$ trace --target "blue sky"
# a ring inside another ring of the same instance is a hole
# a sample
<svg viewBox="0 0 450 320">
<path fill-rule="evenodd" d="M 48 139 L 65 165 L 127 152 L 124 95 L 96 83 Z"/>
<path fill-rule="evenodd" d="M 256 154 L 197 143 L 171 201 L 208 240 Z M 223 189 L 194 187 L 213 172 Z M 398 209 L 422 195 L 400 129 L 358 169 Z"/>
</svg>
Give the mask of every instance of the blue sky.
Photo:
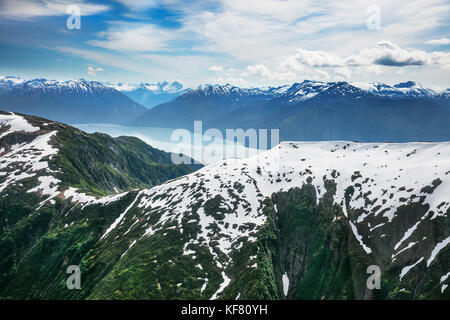
<svg viewBox="0 0 450 320">
<path fill-rule="evenodd" d="M 448 0 L 371 1 L 359 0 L 336 1 L 310 0 L 234 0 L 212 1 L 146 0 L 86 1 L 48 0 L 35 1 L 25 0 L 1 0 L 0 5 L 0 75 L 13 75 L 28 78 L 42 77 L 61 80 L 82 78 L 93 80 L 127 83 L 169 81 L 177 80 L 190 87 L 206 83 L 229 83 L 245 87 L 286 84 L 311 79 L 326 81 L 377 81 L 391 84 L 412 79 L 428 87 L 439 88 L 450 88 L 450 4 Z M 67 8 L 74 4 L 80 9 L 81 29 L 67 29 L 66 22 L 69 17 Z"/>
</svg>

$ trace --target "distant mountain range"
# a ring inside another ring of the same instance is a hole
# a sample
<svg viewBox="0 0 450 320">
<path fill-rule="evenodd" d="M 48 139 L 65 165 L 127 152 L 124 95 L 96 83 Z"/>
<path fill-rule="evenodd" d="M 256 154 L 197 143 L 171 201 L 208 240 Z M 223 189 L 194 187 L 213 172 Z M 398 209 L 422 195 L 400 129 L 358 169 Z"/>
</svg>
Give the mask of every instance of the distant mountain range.
<svg viewBox="0 0 450 320">
<path fill-rule="evenodd" d="M 392 86 L 373 83 L 365 84 L 357 83 L 306 81 L 288 86 L 244 89 L 230 85 L 204 86 L 188 92 L 178 97 L 173 101 L 159 105 L 136 118 L 132 123 L 139 126 L 154 126 L 192 128 L 194 120 L 203 120 L 203 129 L 212 128 L 224 129 L 229 128 L 279 128 L 281 140 L 331 140 L 374 141 L 439 141 L 450 140 L 450 97 L 449 90 L 437 92 L 410 81 Z"/>
<path fill-rule="evenodd" d="M 192 90 L 186 89 L 178 82 L 142 83 L 138 85 L 110 84 L 84 80 L 60 81 L 40 79 L 28 80 L 12 77 L 0 77 L 0 109 L 40 116 L 67 123 L 114 123 L 126 125 L 193 129 L 193 121 L 203 120 L 203 129 L 216 128 L 223 130 L 230 128 L 279 129 L 281 140 L 346 140 L 372 142 L 377 141 L 399 142 L 412 141 L 450 141 L 450 90 L 437 91 L 426 88 L 412 81 L 401 83 L 391 86 L 379 83 L 363 83 L 306 81 L 278 87 L 252 88 L 241 88 L 230 85 L 204 85 Z"/>
<path fill-rule="evenodd" d="M 53 120 L 68 123 L 124 123 L 132 120 L 147 110 L 147 109 L 115 89 L 95 81 L 77 80 L 61 81 L 41 79 L 27 80 L 14 77 L 0 77 L 0 110 L 17 112 L 44 117 Z"/>
<path fill-rule="evenodd" d="M 120 83 L 116 85 L 111 85 L 111 86 L 138 103 L 150 109 L 159 104 L 171 101 L 190 90 L 182 87 L 184 86 L 179 82 L 175 81 L 171 83 L 165 82 L 159 82 L 155 84 L 149 83 L 141 83 L 136 85 L 132 85 L 124 84 Z"/>
</svg>

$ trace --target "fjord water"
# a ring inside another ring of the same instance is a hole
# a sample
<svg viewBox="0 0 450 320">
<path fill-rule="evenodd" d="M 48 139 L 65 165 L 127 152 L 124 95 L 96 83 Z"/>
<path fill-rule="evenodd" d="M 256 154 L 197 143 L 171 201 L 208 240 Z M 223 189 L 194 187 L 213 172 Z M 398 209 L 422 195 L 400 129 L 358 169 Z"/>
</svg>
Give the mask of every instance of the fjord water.
<svg viewBox="0 0 450 320">
<path fill-rule="evenodd" d="M 168 152 L 178 152 L 181 150 L 191 150 L 190 157 L 201 163 L 206 162 L 201 157 L 201 146 L 191 143 L 196 139 L 203 139 L 203 147 L 207 146 L 209 151 L 213 150 L 218 151 L 231 148 L 235 150 L 231 156 L 240 158 L 259 153 L 258 150 L 245 147 L 238 142 L 229 141 L 224 138 L 223 141 L 216 141 L 209 136 L 204 134 L 201 136 L 196 133 L 191 133 L 192 141 L 183 141 L 181 142 L 171 138 L 175 128 L 150 127 L 138 126 L 124 126 L 115 124 L 91 123 L 87 124 L 70 124 L 73 126 L 88 133 L 98 132 L 107 134 L 113 137 L 124 136 L 133 136 L 138 138 L 155 148 Z M 231 157 L 229 154 L 223 158 Z"/>
</svg>

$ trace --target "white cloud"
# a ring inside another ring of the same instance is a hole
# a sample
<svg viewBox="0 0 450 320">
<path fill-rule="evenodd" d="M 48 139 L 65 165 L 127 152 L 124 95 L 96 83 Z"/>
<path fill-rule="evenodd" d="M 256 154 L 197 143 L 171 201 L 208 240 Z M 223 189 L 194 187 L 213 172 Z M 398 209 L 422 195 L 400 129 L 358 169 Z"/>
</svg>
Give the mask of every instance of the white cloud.
<svg viewBox="0 0 450 320">
<path fill-rule="evenodd" d="M 88 66 L 87 71 L 89 75 L 95 76 L 96 74 L 96 72 L 102 72 L 103 70 L 103 69 L 99 67 L 95 68 L 90 66 Z"/>
<path fill-rule="evenodd" d="M 262 77 L 269 78 L 272 76 L 272 72 L 264 65 L 260 64 L 254 64 L 256 65 L 251 65 L 247 67 L 247 73 L 251 75 L 261 76 Z"/>
<path fill-rule="evenodd" d="M 221 66 L 212 66 L 207 69 L 210 71 L 215 72 L 219 72 L 223 70 L 223 67 Z"/>
<path fill-rule="evenodd" d="M 433 39 L 425 42 L 428 44 L 443 45 L 449 45 L 450 43 L 450 38 L 449 38 L 441 37 L 443 38 Z"/>
<path fill-rule="evenodd" d="M 139 24 L 129 23 L 114 23 L 112 27 L 106 31 L 97 34 L 102 40 L 91 40 L 87 42 L 92 45 L 105 48 L 116 51 L 125 51 L 144 52 L 160 50 L 166 48 L 167 44 L 173 37 L 171 33 L 163 30 L 153 25 L 137 23 Z"/>
<path fill-rule="evenodd" d="M 296 54 L 287 56 L 279 65 L 283 68 L 291 68 L 294 70 L 301 70 L 304 66 L 320 68 L 335 68 L 335 71 L 340 72 L 342 76 L 348 75 L 348 67 L 367 67 L 377 65 L 391 67 L 404 67 L 411 66 L 434 65 L 442 66 L 450 64 L 450 53 L 438 51 L 428 52 L 420 50 L 408 49 L 404 49 L 388 41 L 380 41 L 373 47 L 363 49 L 356 53 L 344 58 L 337 55 L 328 53 L 321 51 L 313 51 L 302 49 L 298 49 Z"/>
<path fill-rule="evenodd" d="M 349 68 L 342 67 L 338 67 L 333 69 L 335 75 L 340 76 L 346 79 L 349 79 L 351 75 L 351 72 Z"/>
<path fill-rule="evenodd" d="M 296 54 L 292 56 L 288 57 L 286 61 L 283 61 L 283 65 L 289 65 L 287 64 L 297 63 L 301 65 L 304 65 L 312 67 L 340 67 L 344 66 L 344 61 L 338 56 L 321 51 L 313 51 L 302 49 L 298 49 Z"/>
<path fill-rule="evenodd" d="M 287 82 L 306 77 L 335 78 L 390 76 L 401 69 L 405 72 L 403 76 L 419 81 L 422 74 L 429 79 L 437 74 L 441 83 L 449 80 L 444 72 L 450 67 L 449 53 L 444 51 L 429 52 L 416 49 L 416 45 L 424 42 L 434 34 L 445 35 L 447 16 L 450 4 L 447 0 L 414 0 L 406 1 L 378 0 L 376 4 L 381 10 L 381 30 L 369 30 L 366 25 L 368 7 L 374 4 L 372 0 L 327 1 L 319 0 L 218 0 L 213 3 L 205 1 L 184 2 L 177 0 L 162 0 L 158 3 L 170 10 L 177 10 L 180 28 L 166 29 L 153 24 L 112 22 L 106 30 L 87 43 L 93 46 L 109 49 L 113 53 L 105 58 L 113 61 L 120 60 L 123 64 L 117 67 L 142 73 L 156 70 L 166 78 L 171 74 L 193 79 L 197 82 L 204 82 L 211 76 L 211 72 L 220 72 L 223 77 L 243 78 L 247 81 Z M 127 14 L 141 15 L 147 9 L 156 5 L 156 0 L 116 0 L 131 10 Z M 444 43 L 444 38 L 426 41 L 431 44 Z M 155 55 L 155 51 L 170 52 L 170 55 Z M 93 56 L 95 48 L 89 51 L 89 56 Z M 182 49 L 184 56 L 176 56 Z"/>
<path fill-rule="evenodd" d="M 283 81 L 291 81 L 295 79 L 295 73 L 291 72 L 273 72 L 263 64 L 257 64 L 253 65 L 249 65 L 247 68 L 245 73 L 243 73 L 244 77 L 249 75 L 254 76 L 261 78 L 265 78 L 270 80 Z"/>
<path fill-rule="evenodd" d="M 109 6 L 105 5 L 84 3 L 83 1 L 79 0 L 72 1 L 68 0 L 46 0 L 42 1 L 20 0 L 3 0 L 0 4 L 0 16 L 10 19 L 27 19 L 35 17 L 56 16 L 67 15 L 66 10 L 71 5 L 78 5 L 80 8 L 81 16 L 85 16 L 92 15 L 109 10 Z"/>
<path fill-rule="evenodd" d="M 107 65 L 125 70 L 139 73 L 144 72 L 148 69 L 142 66 L 142 63 L 138 63 L 126 58 L 121 57 L 113 54 L 97 52 L 97 51 L 81 49 L 69 47 L 56 47 L 52 49 L 65 54 L 77 56 L 87 60 L 92 61 L 99 64 Z"/>
<path fill-rule="evenodd" d="M 330 79 L 330 75 L 324 70 L 318 69 L 314 69 L 314 73 L 312 77 L 311 78 L 313 79 L 326 80 Z"/>
<path fill-rule="evenodd" d="M 317 1 L 309 0 L 298 1 L 258 0 L 248 0 L 244 1 L 240 0 L 222 0 L 224 11 L 233 12 L 240 15 L 250 17 L 259 17 L 268 20 L 290 22 L 294 22 L 301 17 L 307 16 L 317 10 L 318 6 L 316 5 Z"/>
<path fill-rule="evenodd" d="M 359 54 L 362 57 L 368 60 L 366 64 L 371 64 L 371 63 L 379 65 L 390 66 L 402 67 L 407 66 L 417 66 L 424 65 L 428 62 L 429 56 L 425 51 L 408 49 L 403 49 L 399 47 L 399 46 L 388 41 L 379 41 L 375 47 L 362 50 Z"/>
<path fill-rule="evenodd" d="M 220 11 L 201 10 L 197 12 L 189 12 L 183 20 L 185 30 L 189 30 L 204 42 L 195 49 L 224 53 L 246 61 L 267 64 L 275 57 L 286 55 L 297 47 L 307 44 L 309 50 L 329 52 L 349 54 L 363 48 L 370 42 L 377 41 L 381 37 L 402 45 L 415 42 L 422 32 L 439 27 L 447 20 L 445 12 L 449 11 L 450 4 L 444 0 L 431 0 L 427 2 L 412 0 L 407 2 L 387 0 L 378 0 L 377 5 L 381 11 L 381 30 L 375 31 L 367 29 L 366 22 L 368 18 L 367 9 L 374 2 L 367 0 L 333 1 L 289 0 L 281 1 L 271 0 L 222 0 Z"/>
<path fill-rule="evenodd" d="M 365 72 L 366 73 L 370 73 L 374 74 L 379 75 L 383 73 L 383 67 L 379 65 L 368 65 L 370 66 L 366 66 L 359 68 L 357 68 L 357 72 L 361 73 Z"/>
</svg>

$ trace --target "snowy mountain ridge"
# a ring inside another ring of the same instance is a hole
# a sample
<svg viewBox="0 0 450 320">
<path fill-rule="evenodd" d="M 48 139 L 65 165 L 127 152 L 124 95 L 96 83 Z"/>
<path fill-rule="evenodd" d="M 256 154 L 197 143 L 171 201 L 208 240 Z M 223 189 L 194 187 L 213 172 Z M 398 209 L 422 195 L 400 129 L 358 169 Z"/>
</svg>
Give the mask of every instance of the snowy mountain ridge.
<svg viewBox="0 0 450 320">
<path fill-rule="evenodd" d="M 446 93 L 448 89 L 439 91 L 425 88 L 421 85 L 413 81 L 404 82 L 391 86 L 386 84 L 370 82 L 366 83 L 358 82 L 328 82 L 305 80 L 304 82 L 276 87 L 248 88 L 241 88 L 230 84 L 222 85 L 202 85 L 188 93 L 195 95 L 230 95 L 245 96 L 258 95 L 274 97 L 285 97 L 290 99 L 289 102 L 296 101 L 306 100 L 325 92 L 331 92 L 344 95 L 349 94 L 357 94 L 362 95 L 370 93 L 378 96 L 382 96 L 394 98 L 405 97 L 434 97 L 442 95 Z"/>
<path fill-rule="evenodd" d="M 0 110 L 39 116 L 66 123 L 85 123 L 89 122 L 120 123 L 133 119 L 147 110 L 147 109 L 115 89 L 97 81 L 88 81 L 84 79 L 63 81 L 40 79 L 29 80 L 13 77 L 0 77 Z"/>
<path fill-rule="evenodd" d="M 181 83 L 177 81 L 173 81 L 172 84 L 166 81 L 162 81 L 164 82 L 150 83 L 146 82 L 142 82 L 138 84 L 133 84 L 119 83 L 115 84 L 111 83 L 106 84 L 109 85 L 119 91 L 125 92 L 140 89 L 148 90 L 155 94 L 160 94 L 165 93 L 176 94 L 190 89 L 185 89 Z"/>
<path fill-rule="evenodd" d="M 424 87 L 420 84 L 413 81 L 402 82 L 391 86 L 386 84 L 374 82 L 329 82 L 305 80 L 301 83 L 297 83 L 275 87 L 259 87 L 242 88 L 229 84 L 222 85 L 218 84 L 213 85 L 209 84 L 200 85 L 195 89 L 190 89 L 184 88 L 180 82 L 176 81 L 170 83 L 166 81 L 155 83 L 144 82 L 137 84 L 115 83 L 104 83 L 97 81 L 89 81 L 84 79 L 63 81 L 40 79 L 31 79 L 29 80 L 12 76 L 0 76 L 0 89 L 7 90 L 14 88 L 43 89 L 57 89 L 67 88 L 91 91 L 97 89 L 111 88 L 133 97 L 132 93 L 141 90 L 153 95 L 158 95 L 167 94 L 174 98 L 182 94 L 197 95 L 214 95 L 225 96 L 229 95 L 240 96 L 247 96 L 258 95 L 272 97 L 288 97 L 293 101 L 306 100 L 326 91 L 332 91 L 343 94 L 350 93 L 357 93 L 361 94 L 368 93 L 392 98 L 407 97 L 434 97 L 448 95 L 448 89 L 438 91 Z"/>
<path fill-rule="evenodd" d="M 199 226 L 198 232 L 184 244 L 184 255 L 195 257 L 203 247 L 207 247 L 221 273 L 223 281 L 211 298 L 217 297 L 230 283 L 231 277 L 226 274 L 233 263 L 232 257 L 245 243 L 258 241 L 258 232 L 265 226 L 267 217 L 264 213 L 264 200 L 279 192 L 284 192 L 307 185 L 312 186 L 316 192 L 317 205 L 327 193 L 331 182 L 335 184 L 334 203 L 342 208 L 354 237 L 368 256 L 379 255 L 379 237 L 383 238 L 403 217 L 399 208 L 405 205 L 420 205 L 427 208 L 422 215 L 403 226 L 404 230 L 387 248 L 389 254 L 388 265 L 396 265 L 399 256 L 421 247 L 428 248 L 421 258 L 426 267 L 430 266 L 436 257 L 450 242 L 450 235 L 439 240 L 437 244 L 432 245 L 423 240 L 422 244 L 414 235 L 417 229 L 440 218 L 447 218 L 450 206 L 450 143 L 421 143 L 393 144 L 334 142 L 284 142 L 273 149 L 248 159 L 229 159 L 211 165 L 191 174 L 138 193 L 127 211 L 134 207 L 139 208 L 148 221 L 134 224 L 129 228 L 120 230 L 120 225 L 125 224 L 125 212 L 119 216 L 102 236 L 108 241 L 119 236 L 124 231 L 137 234 L 126 254 L 134 244 L 142 239 L 175 228 L 183 235 L 183 229 Z M 225 213 L 217 216 L 208 212 L 209 202 L 215 199 L 217 208 Z M 403 265 L 398 276 L 401 280 L 414 266 Z M 357 217 L 347 211 L 358 212 Z"/>
<path fill-rule="evenodd" d="M 97 81 L 88 81 L 84 79 L 61 81 L 43 79 L 45 78 L 28 80 L 14 77 L 0 77 L 0 88 L 5 91 L 16 90 L 28 91 L 29 90 L 40 90 L 45 93 L 46 92 L 66 93 L 65 89 L 70 91 L 67 92 L 85 92 L 91 94 L 97 92 L 101 92 L 106 90 L 110 94 L 116 91 L 106 86 L 102 83 Z"/>
</svg>

